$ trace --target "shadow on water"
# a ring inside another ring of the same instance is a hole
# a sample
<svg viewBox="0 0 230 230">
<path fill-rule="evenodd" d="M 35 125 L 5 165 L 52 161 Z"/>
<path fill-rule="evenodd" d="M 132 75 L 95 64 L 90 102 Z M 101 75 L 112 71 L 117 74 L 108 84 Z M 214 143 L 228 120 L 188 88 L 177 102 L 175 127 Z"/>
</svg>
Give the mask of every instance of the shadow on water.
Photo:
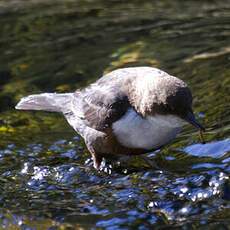
<svg viewBox="0 0 230 230">
<path fill-rule="evenodd" d="M 147 1 L 133 1 L 129 3 L 121 1 L 71 1 L 30 1 L 0 1 L 0 52 L 0 135 L 0 224 L 2 228 L 11 229 L 96 229 L 174 229 L 229 229 L 230 189 L 229 175 L 230 171 L 230 103 L 229 39 L 230 35 L 229 19 L 230 1 L 225 1 Z M 185 127 L 181 135 L 170 145 L 158 151 L 142 156 L 106 162 L 103 171 L 98 172 L 93 169 L 91 159 L 82 141 L 68 126 L 62 117 L 54 114 L 40 112 L 34 113 L 13 111 L 12 106 L 24 95 L 46 91 L 67 92 L 86 85 L 112 69 L 137 65 L 146 65 L 159 67 L 183 79 L 190 85 L 194 95 L 194 108 L 201 122 L 205 124 L 207 130 L 205 134 L 206 144 L 200 144 L 196 133 L 190 126 Z"/>
</svg>

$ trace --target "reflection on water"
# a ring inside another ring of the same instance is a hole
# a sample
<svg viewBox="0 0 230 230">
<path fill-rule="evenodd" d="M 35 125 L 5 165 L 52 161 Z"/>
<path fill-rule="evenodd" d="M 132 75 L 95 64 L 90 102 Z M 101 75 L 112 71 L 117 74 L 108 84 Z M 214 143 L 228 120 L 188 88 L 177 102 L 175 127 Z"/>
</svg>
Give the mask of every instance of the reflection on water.
<svg viewBox="0 0 230 230">
<path fill-rule="evenodd" d="M 189 154 L 194 156 L 201 157 L 207 157 L 220 158 L 222 157 L 229 152 L 230 152 L 230 139 L 224 139 L 226 140 L 218 141 L 214 141 L 209 143 L 203 144 L 193 144 L 184 148 L 184 151 Z"/>
<path fill-rule="evenodd" d="M 111 228 L 126 226 L 130 228 L 143 223 L 146 229 L 156 224 L 160 227 L 170 224 L 177 226 L 188 224 L 192 221 L 194 226 L 212 224 L 208 221 L 214 217 L 218 223 L 218 215 L 226 213 L 226 219 L 230 201 L 229 192 L 230 188 L 229 177 L 230 168 L 226 163 L 219 161 L 218 165 L 209 163 L 210 167 L 199 167 L 202 163 L 197 162 L 192 171 L 188 167 L 179 173 L 174 173 L 165 169 L 155 170 L 143 165 L 138 165 L 142 157 L 125 164 L 126 168 L 120 167 L 118 163 L 112 169 L 112 173 L 97 172 L 92 169 L 92 162 L 87 160 L 88 155 L 83 154 L 83 150 L 78 148 L 79 142 L 77 137 L 70 141 L 60 140 L 47 147 L 40 144 L 33 145 L 29 144 L 22 149 L 12 145 L 0 152 L 1 156 L 1 178 L 0 182 L 2 190 L 8 193 L 1 193 L 1 224 L 7 228 L 13 225 L 47 227 L 59 225 L 65 227 L 67 223 L 76 226 Z M 158 163 L 171 164 L 171 160 L 157 159 Z M 176 165 L 180 165 L 184 159 L 177 158 Z"/>
<path fill-rule="evenodd" d="M 230 83 L 229 58 L 229 47 L 230 37 L 229 16 L 230 4 L 229 0 L 207 1 L 134 1 L 130 2 L 97 0 L 93 1 L 45 1 L 41 0 L 31 1 L 0 1 L 0 52 L 0 135 L 0 224 L 3 228 L 46 229 L 50 227 L 68 229 L 74 228 L 125 229 L 132 228 L 139 229 L 182 228 L 229 229 L 230 189 L 229 175 L 230 171 L 230 120 L 229 87 Z M 19 98 L 28 94 L 46 91 L 67 92 L 86 85 L 105 73 L 117 67 L 147 65 L 159 67 L 183 79 L 191 86 L 194 96 L 194 106 L 197 114 L 207 130 L 205 137 L 207 144 L 200 144 L 195 131 L 188 125 L 173 144 L 147 156 L 147 161 L 142 156 L 106 163 L 103 172 L 96 172 L 82 141 L 67 125 L 60 115 L 45 113 L 25 113 L 11 110 Z M 156 162 L 156 168 L 152 166 L 151 162 Z"/>
</svg>

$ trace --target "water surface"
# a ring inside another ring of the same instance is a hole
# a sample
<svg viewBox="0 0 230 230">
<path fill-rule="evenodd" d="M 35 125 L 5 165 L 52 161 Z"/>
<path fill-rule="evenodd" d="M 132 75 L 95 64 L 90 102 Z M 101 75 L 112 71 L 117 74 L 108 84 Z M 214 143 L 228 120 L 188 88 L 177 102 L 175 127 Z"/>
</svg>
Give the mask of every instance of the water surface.
<svg viewBox="0 0 230 230">
<path fill-rule="evenodd" d="M 2 228 L 15 229 L 162 229 L 170 227 L 170 229 L 229 229 L 230 185 L 229 179 L 230 167 L 230 67 L 229 63 L 230 55 L 230 0 L 206 1 L 144 1 L 133 1 L 129 3 L 117 0 L 111 1 L 96 0 L 92 1 L 54 1 L 30 0 L 0 1 L 0 89 L 0 224 Z M 145 156 L 148 160 L 141 156 L 107 163 L 104 171 L 98 172 L 93 169 L 91 159 L 82 141 L 60 115 L 42 112 L 28 112 L 16 111 L 12 108 L 21 97 L 32 93 L 47 92 L 71 92 L 92 82 L 108 71 L 121 67 L 143 65 L 158 67 L 186 81 L 193 91 L 195 112 L 207 130 L 205 137 L 208 144 L 202 145 L 195 130 L 189 126 L 184 127 L 183 132 L 171 145 Z"/>
</svg>

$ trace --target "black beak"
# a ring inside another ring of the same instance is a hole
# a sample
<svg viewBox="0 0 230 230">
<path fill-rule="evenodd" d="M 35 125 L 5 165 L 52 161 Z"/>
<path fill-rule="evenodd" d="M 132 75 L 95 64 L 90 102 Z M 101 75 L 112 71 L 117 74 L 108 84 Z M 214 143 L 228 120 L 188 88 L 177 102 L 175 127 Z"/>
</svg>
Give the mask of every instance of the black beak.
<svg viewBox="0 0 230 230">
<path fill-rule="evenodd" d="M 201 131 L 203 131 L 204 133 L 205 129 L 196 119 L 193 112 L 191 110 L 190 113 L 189 111 L 184 119 L 195 127 Z"/>
</svg>

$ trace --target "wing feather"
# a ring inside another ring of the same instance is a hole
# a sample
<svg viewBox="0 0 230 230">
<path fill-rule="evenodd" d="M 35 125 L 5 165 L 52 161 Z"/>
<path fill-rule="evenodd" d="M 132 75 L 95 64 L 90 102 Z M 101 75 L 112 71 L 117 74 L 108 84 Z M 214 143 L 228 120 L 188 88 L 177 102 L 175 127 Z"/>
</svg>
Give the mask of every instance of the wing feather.
<svg viewBox="0 0 230 230">
<path fill-rule="evenodd" d="M 129 102 L 128 97 L 117 88 L 112 88 L 105 90 L 101 88 L 92 87 L 90 90 L 86 89 L 85 91 L 77 92 L 76 99 L 76 103 L 73 103 L 73 106 L 80 108 L 81 119 L 85 120 L 86 125 L 99 131 L 103 131 L 111 127 L 112 123 L 120 119 L 126 112 L 131 106 Z M 80 107 L 79 105 L 80 102 Z"/>
</svg>

